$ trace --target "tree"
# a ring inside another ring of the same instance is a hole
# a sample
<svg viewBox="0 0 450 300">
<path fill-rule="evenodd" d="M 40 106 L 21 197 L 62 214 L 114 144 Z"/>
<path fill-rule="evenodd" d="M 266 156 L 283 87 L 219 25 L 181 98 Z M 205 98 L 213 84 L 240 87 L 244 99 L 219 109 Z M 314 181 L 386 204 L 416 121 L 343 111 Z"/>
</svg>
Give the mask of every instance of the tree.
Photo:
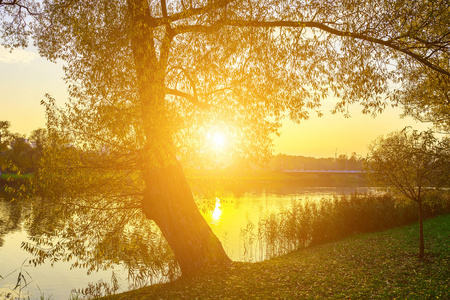
<svg viewBox="0 0 450 300">
<path fill-rule="evenodd" d="M 32 170 L 34 173 L 38 171 L 41 159 L 42 159 L 44 147 L 48 142 L 48 134 L 46 129 L 42 128 L 39 128 L 32 131 L 28 139 L 30 142 L 32 146 L 32 152 L 31 156 L 32 162 Z"/>
<path fill-rule="evenodd" d="M 4 155 L 4 151 L 8 149 L 7 146 L 6 138 L 9 134 L 9 130 L 8 130 L 10 125 L 9 122 L 5 121 L 0 121 L 0 172 L 5 168 L 7 164 Z"/>
<path fill-rule="evenodd" d="M 17 136 L 11 143 L 10 149 L 6 150 L 6 155 L 10 161 L 11 165 L 10 166 L 11 171 L 23 173 L 30 173 L 34 170 L 33 156 L 34 152 L 32 147 L 28 140 L 23 137 Z"/>
<path fill-rule="evenodd" d="M 337 169 L 340 170 L 347 170 L 348 168 L 348 156 L 345 154 L 340 154 L 337 158 L 337 163 L 336 161 Z"/>
<path fill-rule="evenodd" d="M 403 105 L 405 115 L 410 115 L 423 122 L 432 122 L 437 130 L 448 133 L 450 132 L 450 77 L 440 73 L 432 72 L 427 68 L 414 66 L 406 62 L 399 62 L 399 69 L 408 79 L 402 83 L 404 87 L 399 95 L 398 101 Z M 447 1 L 442 8 L 446 11 L 436 12 L 426 1 L 415 4 L 419 7 L 424 6 L 429 8 L 423 13 L 427 16 L 417 22 L 410 23 L 408 33 L 414 35 L 418 35 L 414 39 L 418 43 L 424 43 L 427 39 L 437 41 L 437 46 L 444 50 L 442 54 L 436 57 L 436 63 L 448 69 L 450 62 L 450 52 L 449 45 L 445 41 L 449 31 L 449 26 L 448 21 L 450 17 L 449 3 Z M 434 55 L 434 51 L 425 47 L 421 52 L 426 55 Z M 430 23 L 436 24 L 434 26 L 428 27 Z"/>
<path fill-rule="evenodd" d="M 361 161 L 356 153 L 357 152 L 352 152 L 350 159 L 348 161 L 348 169 L 351 170 L 361 170 Z M 362 158 L 361 156 L 360 158 Z"/>
<path fill-rule="evenodd" d="M 443 76 L 439 74 L 434 74 L 420 68 L 420 71 L 410 72 L 409 75 L 411 78 L 409 82 L 408 92 L 403 95 L 400 99 L 404 109 L 404 115 L 410 115 L 422 122 L 432 122 L 437 130 L 443 133 L 450 133 L 450 80 L 448 76 Z"/>
<path fill-rule="evenodd" d="M 42 156 L 43 146 L 47 137 L 46 129 L 35 129 L 27 140 L 24 136 L 17 133 L 11 133 L 9 129 L 10 125 L 10 121 L 0 121 L 0 170 L 4 169 L 15 172 L 28 173 L 37 171 L 39 162 Z"/>
<path fill-rule="evenodd" d="M 0 0 L 0 41 L 2 46 L 11 48 L 20 47 L 26 47 L 28 44 L 28 38 L 31 34 L 30 21 L 39 15 L 39 1 L 17 0 Z"/>
<path fill-rule="evenodd" d="M 15 135 L 9 131 L 10 123 L 9 121 L 0 121 L 0 171 L 6 169 L 11 166 L 11 162 L 8 155 L 7 154 L 10 149 L 11 142 L 14 140 Z"/>
<path fill-rule="evenodd" d="M 400 132 L 395 132 L 384 138 L 380 138 L 370 145 L 365 168 L 369 177 L 374 183 L 393 187 L 398 192 L 409 200 L 417 203 L 419 215 L 419 228 L 420 243 L 418 256 L 421 260 L 424 255 L 423 214 L 423 203 L 431 192 L 450 185 L 450 143 L 449 139 L 437 140 L 430 131 L 420 132 L 415 131 L 409 132 L 406 128 Z"/>
<path fill-rule="evenodd" d="M 10 122 L 6 121 L 0 121 L 0 151 L 3 151 L 7 149 L 7 147 L 11 134 L 9 130 L 10 124 Z"/>
<path fill-rule="evenodd" d="M 218 125 L 225 127 L 233 137 L 240 157 L 263 161 L 271 152 L 271 135 L 276 134 L 285 114 L 296 122 L 305 119 L 313 110 L 320 114 L 320 101 L 330 94 L 340 98 L 334 110 L 346 112 L 347 104 L 359 102 L 365 113 L 378 113 L 391 100 L 406 92 L 398 83 L 408 81 L 408 76 L 390 65 L 424 66 L 434 74 L 450 75 L 448 65 L 440 63 L 448 51 L 450 40 L 446 1 L 385 1 L 379 0 L 357 1 L 234 1 L 226 0 L 168 1 L 164 0 L 90 1 L 45 0 L 33 36 L 41 54 L 52 60 L 60 59 L 64 61 L 71 100 L 65 109 L 56 107 L 51 97 L 45 102 L 51 147 L 44 149 L 46 163 L 38 179 L 39 189 L 50 203 L 59 204 L 64 216 L 78 215 L 84 206 L 102 212 L 112 211 L 116 214 L 93 220 L 87 225 L 118 234 L 126 229 L 126 219 L 143 211 L 146 217 L 155 221 L 169 243 L 184 275 L 212 266 L 229 264 L 229 260 L 218 240 L 199 213 L 177 157 L 190 161 L 192 153 L 202 153 L 197 141 L 211 128 Z M 412 27 L 412 23 L 421 25 L 419 31 Z M 102 239 L 97 245 L 106 244 Z"/>
</svg>

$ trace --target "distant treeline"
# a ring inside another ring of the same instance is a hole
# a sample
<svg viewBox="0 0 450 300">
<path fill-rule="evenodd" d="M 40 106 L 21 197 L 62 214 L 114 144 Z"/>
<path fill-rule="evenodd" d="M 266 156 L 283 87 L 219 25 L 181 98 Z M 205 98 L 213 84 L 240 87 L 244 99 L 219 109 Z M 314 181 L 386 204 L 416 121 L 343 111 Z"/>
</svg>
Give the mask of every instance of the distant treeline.
<svg viewBox="0 0 450 300">
<path fill-rule="evenodd" d="M 295 156 L 283 154 L 279 154 L 272 158 L 267 167 L 274 170 L 362 170 L 362 160 L 358 157 L 356 153 L 352 153 L 350 157 L 344 154 L 340 155 L 336 158 L 319 158 L 300 156 Z"/>
<path fill-rule="evenodd" d="M 36 172 L 38 168 L 39 161 L 43 154 L 44 143 L 48 138 L 47 130 L 42 128 L 33 130 L 29 137 L 27 137 L 18 133 L 12 133 L 9 129 L 10 125 L 9 121 L 0 121 L 0 173 L 17 174 L 28 174 Z M 5 179 L 5 176 L 1 176 L 0 180 Z M 13 178 L 18 180 L 18 177 Z"/>
</svg>

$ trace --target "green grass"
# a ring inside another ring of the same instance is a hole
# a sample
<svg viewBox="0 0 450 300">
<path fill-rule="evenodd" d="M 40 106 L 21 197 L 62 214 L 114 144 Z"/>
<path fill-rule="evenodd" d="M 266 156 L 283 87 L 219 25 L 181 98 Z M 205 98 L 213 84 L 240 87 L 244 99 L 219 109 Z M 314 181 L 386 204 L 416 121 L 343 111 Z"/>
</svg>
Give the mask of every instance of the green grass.
<svg viewBox="0 0 450 300">
<path fill-rule="evenodd" d="M 32 177 L 34 175 L 30 174 L 21 174 L 7 173 L 3 173 L 0 175 L 0 179 L 2 179 L 6 180 L 10 178 L 13 179 L 27 179 Z"/>
<path fill-rule="evenodd" d="M 382 232 L 358 235 L 335 242 L 307 248 L 275 259 L 258 263 L 233 263 L 231 268 L 224 270 L 212 270 L 204 274 L 189 278 L 182 278 L 171 283 L 156 285 L 125 293 L 107 297 L 107 299 L 320 299 L 324 298 L 345 299 L 450 299 L 450 214 L 425 221 L 426 256 L 424 261 L 416 260 L 418 249 L 418 224 L 398 228 Z"/>
</svg>

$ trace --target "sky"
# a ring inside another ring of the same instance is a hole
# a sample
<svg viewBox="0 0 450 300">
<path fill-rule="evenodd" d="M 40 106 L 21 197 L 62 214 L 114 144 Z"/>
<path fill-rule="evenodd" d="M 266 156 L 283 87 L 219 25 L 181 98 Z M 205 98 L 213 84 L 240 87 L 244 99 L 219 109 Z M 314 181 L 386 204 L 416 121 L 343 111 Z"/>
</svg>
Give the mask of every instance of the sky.
<svg viewBox="0 0 450 300">
<path fill-rule="evenodd" d="M 275 138 L 275 154 L 279 153 L 317 157 L 332 157 L 342 154 L 351 155 L 354 151 L 359 155 L 365 156 L 367 152 L 367 146 L 375 139 L 390 132 L 410 126 L 418 130 L 425 130 L 431 125 L 419 123 L 409 117 L 400 119 L 401 108 L 388 108 L 375 118 L 361 113 L 361 109 L 357 104 L 350 108 L 350 118 L 346 118 L 341 114 L 332 115 L 329 111 L 332 107 L 333 99 L 328 99 L 323 105 L 322 111 L 325 115 L 319 118 L 312 113 L 311 118 L 298 124 L 287 121 L 283 123 L 280 136 Z M 56 64 L 41 58 L 33 48 L 21 49 L 14 49 L 12 53 L 0 46 L 0 120 L 11 121 L 11 131 L 28 135 L 35 129 L 45 127 L 45 113 L 44 108 L 40 103 L 48 92 L 55 99 L 57 104 L 63 105 L 68 97 L 63 79 L 63 72 L 61 64 Z"/>
</svg>

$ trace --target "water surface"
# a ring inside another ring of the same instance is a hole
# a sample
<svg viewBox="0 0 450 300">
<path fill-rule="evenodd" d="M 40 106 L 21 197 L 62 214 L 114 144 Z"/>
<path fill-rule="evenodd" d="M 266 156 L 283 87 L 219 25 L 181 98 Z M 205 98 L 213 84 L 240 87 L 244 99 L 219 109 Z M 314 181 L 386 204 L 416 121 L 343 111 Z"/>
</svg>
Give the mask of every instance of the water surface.
<svg viewBox="0 0 450 300">
<path fill-rule="evenodd" d="M 69 299 L 72 289 L 82 289 L 87 287 L 89 282 L 95 283 L 99 281 L 111 282 L 112 270 L 95 272 L 87 276 L 85 269 L 70 268 L 71 262 L 58 262 L 53 265 L 47 264 L 35 266 L 29 264 L 28 260 L 34 258 L 31 254 L 21 248 L 22 242 L 28 240 L 29 235 L 25 221 L 21 215 L 17 205 L 1 198 L 0 205 L 0 276 L 0 295 L 14 288 L 20 277 L 22 281 L 21 286 L 27 285 L 21 292 L 21 297 L 28 296 L 32 299 L 38 298 L 42 292 L 46 298 L 51 296 L 51 299 Z M 227 254 L 234 260 L 240 260 L 249 259 L 244 254 L 242 243 L 241 230 L 250 224 L 257 226 L 259 220 L 271 212 L 275 212 L 290 206 L 293 200 L 306 199 L 306 198 L 319 201 L 323 198 L 356 192 L 366 192 L 367 188 L 315 187 L 279 186 L 281 187 L 251 187 L 237 191 L 224 191 L 212 196 L 196 195 L 200 207 L 203 207 L 203 215 L 221 241 Z M 117 264 L 114 268 L 115 275 L 119 277 L 121 291 L 128 290 L 127 273 L 124 267 Z M 259 257 L 252 257 L 253 262 Z M 5 298 L 5 293 L 0 298 Z"/>
</svg>

